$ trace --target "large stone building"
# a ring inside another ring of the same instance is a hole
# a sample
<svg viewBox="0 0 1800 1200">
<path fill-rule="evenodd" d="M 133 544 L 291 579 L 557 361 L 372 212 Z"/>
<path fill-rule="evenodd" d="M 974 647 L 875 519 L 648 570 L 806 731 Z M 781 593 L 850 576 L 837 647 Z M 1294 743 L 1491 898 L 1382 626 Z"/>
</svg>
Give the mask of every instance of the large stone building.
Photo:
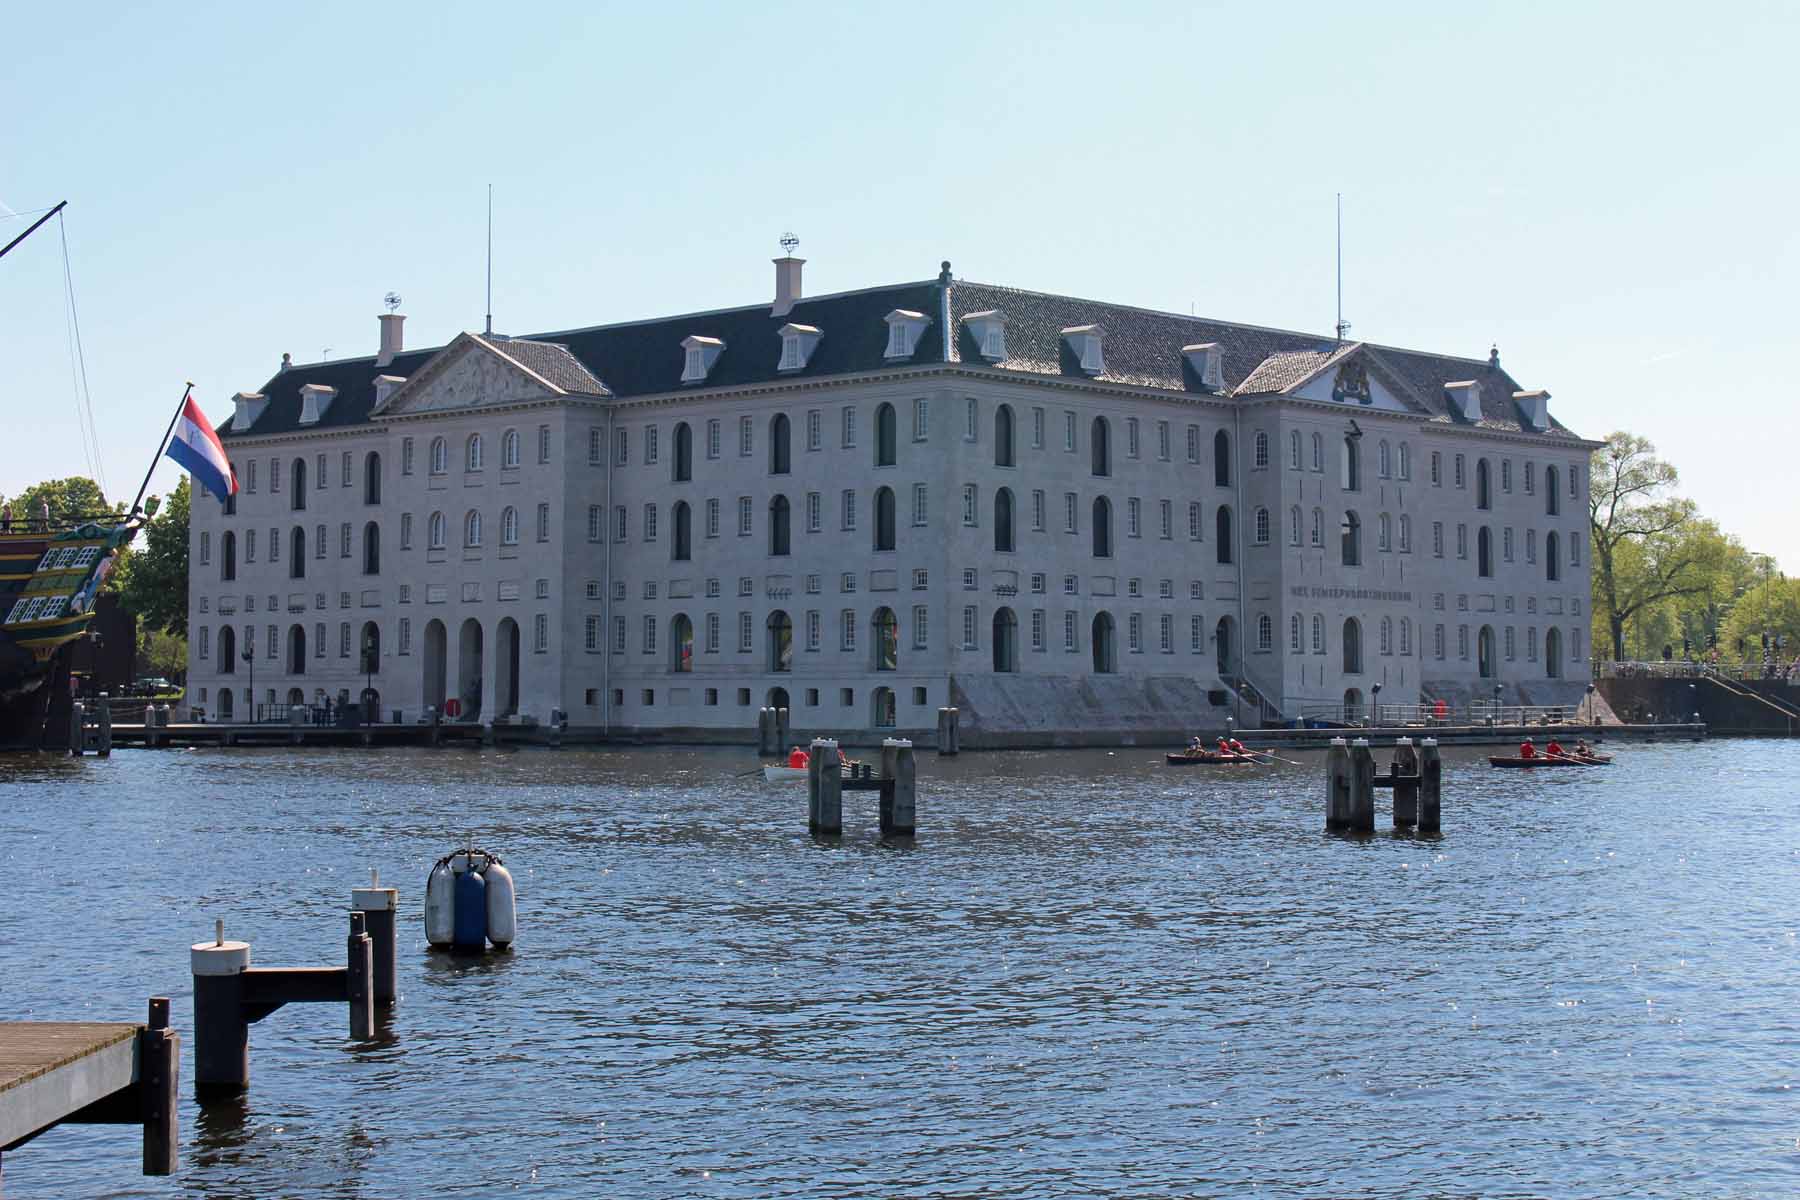
<svg viewBox="0 0 1800 1200">
<path fill-rule="evenodd" d="M 213 717 L 243 719 L 249 707 L 379 695 L 380 710 L 414 719 L 430 705 L 465 720 L 565 717 L 572 731 L 743 730 L 762 704 L 788 704 L 798 731 L 926 729 L 940 704 L 961 704 L 966 726 L 995 738 L 1174 730 L 1317 715 L 1436 700 L 1577 703 L 1587 680 L 1586 462 L 1591 447 L 1549 414 L 1547 392 L 1522 390 L 1497 361 L 1417 352 L 959 281 L 946 269 L 934 280 L 803 298 L 800 259 L 778 259 L 774 303 L 517 338 L 467 333 L 434 350 L 403 350 L 400 315 L 381 316 L 378 355 L 283 367 L 219 428 L 242 488 L 234 504 L 197 503 L 192 517 L 189 697 Z"/>
</svg>

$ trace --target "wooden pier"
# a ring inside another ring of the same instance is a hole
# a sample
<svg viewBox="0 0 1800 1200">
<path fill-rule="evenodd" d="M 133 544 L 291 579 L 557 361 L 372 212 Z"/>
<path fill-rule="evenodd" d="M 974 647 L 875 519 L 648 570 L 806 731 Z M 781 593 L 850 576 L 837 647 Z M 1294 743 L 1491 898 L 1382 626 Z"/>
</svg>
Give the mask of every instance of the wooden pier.
<svg viewBox="0 0 1800 1200">
<path fill-rule="evenodd" d="M 177 1165 L 179 1036 L 169 1027 L 169 1000 L 151 998 L 147 1024 L 82 1022 L 0 1022 L 0 1153 L 9 1153 L 61 1123 L 142 1125 L 142 1168 L 145 1175 L 171 1175 Z"/>
</svg>

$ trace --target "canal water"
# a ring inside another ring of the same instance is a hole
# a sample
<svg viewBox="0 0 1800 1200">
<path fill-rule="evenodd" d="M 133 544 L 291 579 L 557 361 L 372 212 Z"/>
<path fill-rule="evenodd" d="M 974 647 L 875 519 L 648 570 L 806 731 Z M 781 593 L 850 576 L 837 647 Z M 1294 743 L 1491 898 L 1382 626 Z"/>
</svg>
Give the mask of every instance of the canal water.
<svg viewBox="0 0 1800 1200">
<path fill-rule="evenodd" d="M 1442 838 L 1391 835 L 1352 841 L 1323 834 L 1322 761 L 1243 772 L 1167 769 L 1147 750 L 920 757 L 919 838 L 883 845 L 871 794 L 848 794 L 842 841 L 818 845 L 806 835 L 804 789 L 744 777 L 746 751 L 120 751 L 110 759 L 0 758 L 0 852 L 6 878 L 0 1010 L 9 1019 L 140 1019 L 147 995 L 170 994 L 184 1039 L 181 1172 L 169 1180 L 141 1178 L 135 1129 L 64 1127 L 5 1157 L 6 1197 L 552 1197 L 1785 1196 L 1800 1186 L 1800 742 L 1621 746 L 1610 770 L 1491 771 L 1474 751 L 1448 752 Z M 263 966 L 342 963 L 348 894 L 373 868 L 402 888 L 401 1004 L 383 1043 L 352 1044 L 342 1006 L 288 1006 L 252 1029 L 252 1090 L 240 1104 L 202 1109 L 193 1103 L 187 947 L 221 918 Z M 419 913 L 428 866 L 471 834 L 516 873 L 521 933 L 515 953 L 462 961 L 426 952 Z"/>
</svg>

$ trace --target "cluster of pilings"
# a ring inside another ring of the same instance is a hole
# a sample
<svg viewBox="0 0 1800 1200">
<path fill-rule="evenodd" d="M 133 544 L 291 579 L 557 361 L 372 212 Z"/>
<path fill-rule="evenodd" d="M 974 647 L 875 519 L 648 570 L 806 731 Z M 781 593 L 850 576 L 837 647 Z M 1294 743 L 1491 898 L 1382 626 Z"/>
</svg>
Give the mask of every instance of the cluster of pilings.
<svg viewBox="0 0 1800 1200">
<path fill-rule="evenodd" d="M 757 735 L 759 755 L 766 757 L 780 757 L 786 755 L 790 742 L 790 709 L 765 706 L 758 711 Z"/>
<path fill-rule="evenodd" d="M 76 700 L 70 707 L 69 755 L 80 756 L 91 751 L 101 757 L 109 757 L 113 746 L 111 702 L 107 693 L 102 692 L 92 704 Z M 162 712 L 163 725 L 167 723 L 167 709 L 164 705 Z M 152 719 L 147 711 L 146 724 Z"/>
<path fill-rule="evenodd" d="M 837 741 L 822 738 L 812 741 L 808 765 L 808 826 L 813 835 L 836 836 L 842 833 L 842 791 L 873 791 L 879 793 L 879 822 L 882 835 L 912 836 L 916 829 L 916 774 L 913 742 L 906 739 L 883 739 L 879 775 L 866 763 L 846 771 Z"/>
<path fill-rule="evenodd" d="M 960 710 L 956 706 L 939 707 L 937 714 L 937 753 L 941 756 L 951 756 L 960 754 Z"/>
<path fill-rule="evenodd" d="M 1410 737 L 1397 738 L 1388 774 L 1378 773 L 1369 741 L 1364 737 L 1348 743 L 1341 736 L 1331 740 L 1326 760 L 1327 791 L 1326 804 L 1326 831 L 1371 834 L 1374 829 L 1374 792 L 1380 788 L 1392 789 L 1394 828 L 1416 828 L 1419 833 L 1438 833 L 1441 829 L 1441 763 L 1437 739 L 1424 738 L 1416 749 Z"/>
</svg>

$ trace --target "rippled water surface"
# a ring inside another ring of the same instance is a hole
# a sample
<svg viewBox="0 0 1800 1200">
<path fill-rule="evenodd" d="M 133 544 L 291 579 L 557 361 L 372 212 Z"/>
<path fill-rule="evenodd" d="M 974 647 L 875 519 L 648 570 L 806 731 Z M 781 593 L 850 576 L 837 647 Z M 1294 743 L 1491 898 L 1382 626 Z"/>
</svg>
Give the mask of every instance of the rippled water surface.
<svg viewBox="0 0 1800 1200">
<path fill-rule="evenodd" d="M 1786 1196 L 1800 1186 L 1799 742 L 1623 747 L 1609 771 L 1493 772 L 1471 750 L 1449 753 L 1442 838 L 1324 836 L 1321 760 L 1250 773 L 1168 769 L 1148 750 L 920 757 L 919 838 L 883 845 L 871 795 L 846 794 L 846 835 L 828 846 L 806 836 L 804 788 L 744 778 L 746 751 L 119 752 L 110 761 L 0 758 L 0 846 L 6 876 L 0 1014 L 11 1019 L 141 1019 L 146 996 L 169 993 L 184 1037 L 181 1171 L 170 1180 L 141 1178 L 135 1129 L 64 1127 L 5 1157 L 6 1197 L 195 1196 L 1192 1196 Z M 193 1103 L 187 948 L 221 916 L 262 965 L 341 964 L 348 893 L 373 867 L 402 888 L 401 1001 L 385 1043 L 352 1044 L 342 1006 L 288 1006 L 252 1029 L 252 1090 L 240 1105 L 203 1109 Z M 521 937 L 515 953 L 469 961 L 427 954 L 418 912 L 427 867 L 471 832 L 519 877 Z"/>
</svg>

